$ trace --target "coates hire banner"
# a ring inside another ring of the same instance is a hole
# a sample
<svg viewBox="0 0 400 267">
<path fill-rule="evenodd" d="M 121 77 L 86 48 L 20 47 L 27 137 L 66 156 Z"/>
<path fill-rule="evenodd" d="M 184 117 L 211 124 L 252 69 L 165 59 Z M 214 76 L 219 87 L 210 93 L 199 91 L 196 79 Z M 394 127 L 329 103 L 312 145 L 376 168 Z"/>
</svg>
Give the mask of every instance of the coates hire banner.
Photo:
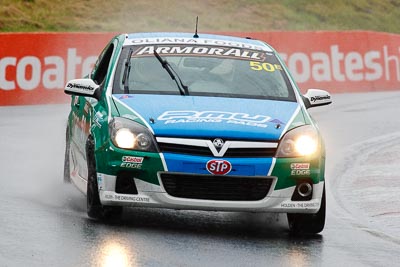
<svg viewBox="0 0 400 267">
<path fill-rule="evenodd" d="M 260 33 L 244 32 L 226 32 L 222 34 L 256 38 L 270 43 L 280 54 L 285 61 L 303 92 L 310 88 L 322 88 L 334 93 L 375 91 L 400 89 L 400 35 L 373 32 L 355 31 L 348 32 L 264 32 Z M 63 92 L 64 86 L 68 80 L 85 76 L 89 73 L 99 54 L 114 34 L 110 33 L 0 33 L 0 105 L 11 105 L 65 103 L 70 99 Z"/>
</svg>

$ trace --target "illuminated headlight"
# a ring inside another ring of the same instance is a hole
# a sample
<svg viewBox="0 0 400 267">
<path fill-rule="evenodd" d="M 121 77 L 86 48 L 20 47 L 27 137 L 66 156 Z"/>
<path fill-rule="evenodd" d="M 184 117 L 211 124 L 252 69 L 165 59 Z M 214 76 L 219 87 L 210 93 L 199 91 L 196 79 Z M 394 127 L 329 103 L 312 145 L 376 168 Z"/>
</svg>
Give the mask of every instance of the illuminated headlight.
<svg viewBox="0 0 400 267">
<path fill-rule="evenodd" d="M 156 152 L 156 148 L 155 143 L 153 136 L 148 129 L 140 124 L 130 120 L 123 118 L 115 118 L 110 124 L 110 133 L 111 139 L 114 145 L 120 148 L 132 150 L 135 150 L 151 152 Z"/>
<path fill-rule="evenodd" d="M 294 129 L 285 134 L 280 143 L 277 152 L 276 157 L 292 157 L 311 156 L 317 153 L 319 149 L 319 138 L 317 130 L 312 126 L 306 125 Z"/>
<path fill-rule="evenodd" d="M 134 149 L 134 148 L 136 141 L 135 135 L 128 129 L 124 128 L 123 128 L 116 131 L 114 141 L 115 139 L 115 143 L 118 147 L 128 149 Z"/>
</svg>

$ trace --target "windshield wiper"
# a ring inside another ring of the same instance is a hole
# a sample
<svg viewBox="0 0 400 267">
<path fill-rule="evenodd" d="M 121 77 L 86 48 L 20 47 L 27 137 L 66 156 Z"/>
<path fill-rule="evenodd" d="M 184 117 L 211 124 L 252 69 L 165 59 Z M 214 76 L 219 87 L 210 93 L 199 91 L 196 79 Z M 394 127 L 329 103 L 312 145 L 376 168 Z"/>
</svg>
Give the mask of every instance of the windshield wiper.
<svg viewBox="0 0 400 267">
<path fill-rule="evenodd" d="M 129 94 L 129 78 L 131 66 L 131 57 L 134 49 L 130 48 L 125 66 L 122 82 L 124 87 L 124 92 L 125 94 Z"/>
<path fill-rule="evenodd" d="M 154 54 L 155 56 L 161 64 L 163 68 L 167 71 L 171 78 L 176 83 L 181 95 L 189 95 L 188 88 L 188 86 L 184 85 L 181 79 L 178 74 L 172 67 L 167 60 L 163 60 L 159 54 L 154 50 Z"/>
</svg>

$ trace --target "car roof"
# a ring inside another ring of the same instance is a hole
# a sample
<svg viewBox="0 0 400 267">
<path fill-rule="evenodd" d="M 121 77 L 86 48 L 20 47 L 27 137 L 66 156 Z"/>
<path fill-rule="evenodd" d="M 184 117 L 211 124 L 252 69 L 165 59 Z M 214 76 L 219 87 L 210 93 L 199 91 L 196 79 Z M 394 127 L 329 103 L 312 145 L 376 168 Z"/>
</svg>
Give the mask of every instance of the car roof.
<svg viewBox="0 0 400 267">
<path fill-rule="evenodd" d="M 222 35 L 212 34 L 198 34 L 198 37 L 194 37 L 194 33 L 170 32 L 147 32 L 145 33 L 130 33 L 125 35 L 124 47 L 125 46 L 136 44 L 193 44 L 221 46 L 228 46 L 242 48 L 261 50 L 268 52 L 274 52 L 274 50 L 267 44 L 259 40 Z"/>
</svg>

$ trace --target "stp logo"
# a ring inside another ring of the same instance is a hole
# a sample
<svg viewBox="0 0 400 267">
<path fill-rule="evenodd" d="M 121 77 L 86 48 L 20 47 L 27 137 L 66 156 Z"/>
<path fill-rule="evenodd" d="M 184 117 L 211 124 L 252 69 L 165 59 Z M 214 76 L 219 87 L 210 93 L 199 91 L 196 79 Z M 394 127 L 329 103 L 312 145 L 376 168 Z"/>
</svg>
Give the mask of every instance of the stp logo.
<svg viewBox="0 0 400 267">
<path fill-rule="evenodd" d="M 232 170 L 232 166 L 230 162 L 225 160 L 211 160 L 207 162 L 206 167 L 208 171 L 212 174 L 217 175 L 223 175 L 227 174 Z"/>
</svg>

